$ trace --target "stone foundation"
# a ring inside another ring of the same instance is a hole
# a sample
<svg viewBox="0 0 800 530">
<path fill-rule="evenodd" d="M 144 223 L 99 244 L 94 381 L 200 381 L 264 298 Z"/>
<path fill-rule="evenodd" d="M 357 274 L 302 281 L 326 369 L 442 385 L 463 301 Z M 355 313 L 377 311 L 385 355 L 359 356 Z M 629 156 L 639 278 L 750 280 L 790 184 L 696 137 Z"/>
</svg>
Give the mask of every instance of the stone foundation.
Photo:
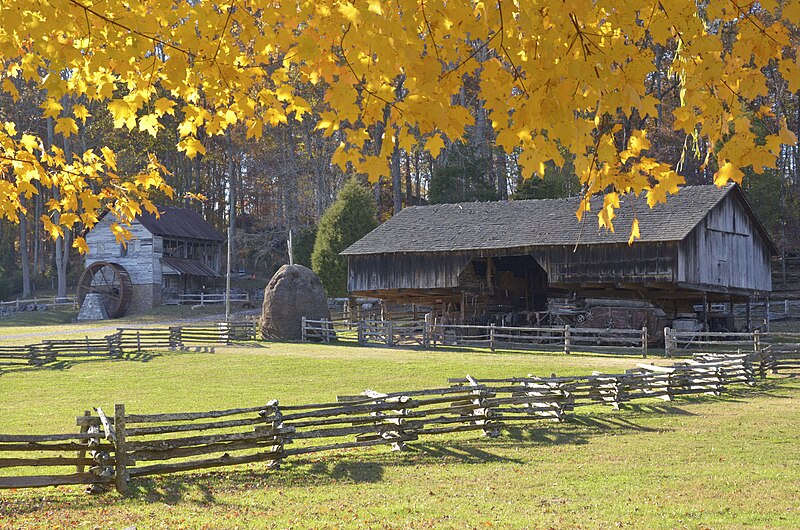
<svg viewBox="0 0 800 530">
<path fill-rule="evenodd" d="M 146 312 L 161 304 L 161 286 L 157 284 L 133 284 L 133 296 L 128 310 L 128 314 Z"/>
</svg>

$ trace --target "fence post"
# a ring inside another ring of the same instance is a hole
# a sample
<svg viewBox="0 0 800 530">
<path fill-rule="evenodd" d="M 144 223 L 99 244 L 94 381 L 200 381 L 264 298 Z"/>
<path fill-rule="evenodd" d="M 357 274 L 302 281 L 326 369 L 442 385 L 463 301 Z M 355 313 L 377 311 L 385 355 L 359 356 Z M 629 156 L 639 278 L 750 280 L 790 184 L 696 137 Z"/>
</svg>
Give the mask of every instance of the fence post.
<svg viewBox="0 0 800 530">
<path fill-rule="evenodd" d="M 754 352 L 761 352 L 761 350 L 760 329 L 759 331 L 758 329 L 753 332 L 753 336 Z"/>
<path fill-rule="evenodd" d="M 301 341 L 306 343 L 307 339 L 307 335 L 306 328 L 307 324 L 305 315 L 301 319 Z"/>
<path fill-rule="evenodd" d="M 643 358 L 647 358 L 648 350 L 648 330 L 647 326 L 643 326 L 642 329 L 642 356 Z"/>
<path fill-rule="evenodd" d="M 392 346 L 394 346 L 394 332 L 393 321 L 389 320 L 388 322 L 387 320 L 387 345 L 391 347 Z"/>
<path fill-rule="evenodd" d="M 564 353 L 566 354 L 570 354 L 571 350 L 570 327 L 569 325 L 565 325 L 564 328 Z"/>
<path fill-rule="evenodd" d="M 671 330 L 669 326 L 664 328 L 665 352 L 665 357 L 671 357 L 672 351 L 671 338 L 672 340 L 671 334 Z"/>
<path fill-rule="evenodd" d="M 495 325 L 493 322 L 490 326 L 489 334 L 490 336 L 490 351 L 494 352 L 495 350 Z"/>
<path fill-rule="evenodd" d="M 126 442 L 125 413 L 125 408 L 124 404 L 115 404 L 114 424 L 115 442 L 115 482 L 117 491 L 124 496 L 128 491 L 127 453 Z"/>
<path fill-rule="evenodd" d="M 329 343 L 330 341 L 330 331 L 332 328 L 332 324 L 330 320 L 326 318 L 322 318 L 323 324 L 322 323 L 323 330 L 323 338 L 325 343 Z"/>
<path fill-rule="evenodd" d="M 490 418 L 494 415 L 492 410 L 486 404 L 486 400 L 489 395 L 489 393 L 485 387 L 481 388 L 476 388 L 472 393 L 473 397 L 472 404 L 478 407 L 473 410 L 472 415 L 481 418 L 475 421 L 475 424 L 483 426 L 482 432 L 484 436 L 495 438 L 500 436 L 500 429 L 499 425 L 495 424 Z M 467 379 L 471 387 L 480 387 L 481 385 L 471 376 L 467 375 Z"/>
<path fill-rule="evenodd" d="M 136 334 L 137 342 L 137 352 L 140 353 L 141 353 L 141 340 L 140 331 L 137 330 Z"/>
<path fill-rule="evenodd" d="M 365 344 L 364 337 L 364 328 L 365 324 L 364 320 L 359 320 L 357 324 L 357 329 L 358 343 L 361 347 Z"/>
<path fill-rule="evenodd" d="M 89 432 L 89 425 L 86 421 L 80 428 L 80 433 L 84 434 Z M 76 473 L 83 473 L 85 470 L 85 465 L 81 463 L 76 465 Z M 86 449 L 81 449 L 78 453 L 77 457 L 80 459 L 84 459 L 86 456 Z M 91 411 L 85 409 L 83 417 L 86 418 L 91 418 Z M 79 443 L 83 444 L 83 439 Z M 88 440 L 87 445 L 88 447 Z"/>
<path fill-rule="evenodd" d="M 281 454 L 283 453 L 285 441 L 282 433 L 283 427 L 283 422 L 282 413 L 280 410 L 278 400 L 271 400 L 266 406 L 274 408 L 273 420 L 271 424 L 271 428 L 275 438 L 275 444 L 271 448 L 271 452 Z M 279 469 L 283 459 L 280 457 L 270 461 L 267 464 L 269 469 Z"/>
<path fill-rule="evenodd" d="M 430 327 L 431 313 L 427 313 L 424 318 L 423 329 L 423 344 L 424 348 L 430 348 L 430 331 L 431 333 Z"/>
</svg>

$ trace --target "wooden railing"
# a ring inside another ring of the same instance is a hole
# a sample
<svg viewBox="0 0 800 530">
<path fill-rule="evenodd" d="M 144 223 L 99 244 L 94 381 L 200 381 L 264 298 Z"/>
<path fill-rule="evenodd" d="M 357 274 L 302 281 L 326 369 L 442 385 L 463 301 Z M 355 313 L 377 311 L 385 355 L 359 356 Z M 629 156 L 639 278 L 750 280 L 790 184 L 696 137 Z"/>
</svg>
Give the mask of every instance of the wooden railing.
<svg viewBox="0 0 800 530">
<path fill-rule="evenodd" d="M 448 387 L 385 393 L 367 389 L 359 395 L 338 397 L 335 402 L 289 405 L 270 400 L 263 405 L 214 411 L 153 414 L 130 414 L 122 403 L 115 405 L 113 415 L 106 415 L 100 407 L 77 418 L 78 433 L 49 435 L 0 435 L 0 454 L 11 453 L 14 457 L 0 457 L 0 474 L 7 475 L 12 467 L 14 476 L 0 476 L 0 488 L 20 488 L 70 484 L 92 484 L 101 489 L 113 483 L 121 494 L 127 492 L 129 481 L 139 477 L 259 462 L 272 469 L 292 457 L 348 448 L 388 445 L 394 450 L 405 450 L 405 444 L 426 436 L 475 431 L 491 436 L 500 436 L 505 426 L 547 419 L 563 421 L 579 406 L 608 405 L 618 408 L 633 400 L 657 398 L 667 400 L 690 394 L 721 394 L 729 384 L 754 384 L 753 355 L 704 354 L 709 358 L 698 358 L 667 367 L 641 364 L 626 373 L 563 377 L 540 377 L 532 376 L 498 379 L 454 378 Z M 37 474 L 42 466 L 70 469 L 59 474 Z M 57 456 L 40 456 L 51 452 Z"/>
<path fill-rule="evenodd" d="M 61 297 L 36 297 L 29 299 L 18 299 L 10 301 L 0 301 L 0 309 L 5 308 L 12 308 L 18 311 L 32 305 L 35 309 L 41 306 L 47 308 L 64 307 L 77 308 L 77 298 L 73 295 Z"/>
</svg>

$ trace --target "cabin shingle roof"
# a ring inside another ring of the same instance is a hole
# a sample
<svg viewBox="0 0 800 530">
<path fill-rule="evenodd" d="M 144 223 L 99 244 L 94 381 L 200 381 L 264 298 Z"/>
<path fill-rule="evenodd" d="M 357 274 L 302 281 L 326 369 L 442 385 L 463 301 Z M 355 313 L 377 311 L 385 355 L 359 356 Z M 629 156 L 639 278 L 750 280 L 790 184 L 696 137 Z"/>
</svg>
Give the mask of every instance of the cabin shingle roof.
<svg viewBox="0 0 800 530">
<path fill-rule="evenodd" d="M 668 201 L 649 208 L 643 195 L 637 197 L 629 195 L 623 197 L 614 222 L 616 232 L 599 229 L 595 214 L 602 206 L 602 197 L 592 199 L 592 212 L 587 212 L 582 223 L 578 221 L 575 214 L 580 198 L 460 203 L 410 207 L 403 210 L 342 252 L 346 255 L 484 250 L 540 246 L 583 245 L 627 243 L 634 217 L 639 218 L 641 242 L 681 241 L 735 186 L 731 185 L 721 188 L 714 185 L 684 186 L 677 195 L 669 196 Z"/>
<path fill-rule="evenodd" d="M 197 212 L 188 209 L 163 206 L 158 206 L 159 218 L 145 210 L 135 219 L 154 235 L 183 238 L 216 241 L 224 241 L 223 236 Z"/>
</svg>

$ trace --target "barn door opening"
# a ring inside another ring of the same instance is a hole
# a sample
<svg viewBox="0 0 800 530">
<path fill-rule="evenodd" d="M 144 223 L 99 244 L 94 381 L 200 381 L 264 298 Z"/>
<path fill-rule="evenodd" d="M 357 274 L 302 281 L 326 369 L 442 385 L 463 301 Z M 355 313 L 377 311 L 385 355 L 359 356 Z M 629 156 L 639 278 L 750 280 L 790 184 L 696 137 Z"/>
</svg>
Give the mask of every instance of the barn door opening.
<svg viewBox="0 0 800 530">
<path fill-rule="evenodd" d="M 461 311 L 464 322 L 484 325 L 488 323 L 495 323 L 499 325 L 524 325 L 535 324 L 548 309 L 547 291 L 548 281 L 546 272 L 531 255 L 515 255 L 475 258 L 468 263 L 459 276 L 459 288 L 462 294 L 462 304 Z"/>
</svg>

